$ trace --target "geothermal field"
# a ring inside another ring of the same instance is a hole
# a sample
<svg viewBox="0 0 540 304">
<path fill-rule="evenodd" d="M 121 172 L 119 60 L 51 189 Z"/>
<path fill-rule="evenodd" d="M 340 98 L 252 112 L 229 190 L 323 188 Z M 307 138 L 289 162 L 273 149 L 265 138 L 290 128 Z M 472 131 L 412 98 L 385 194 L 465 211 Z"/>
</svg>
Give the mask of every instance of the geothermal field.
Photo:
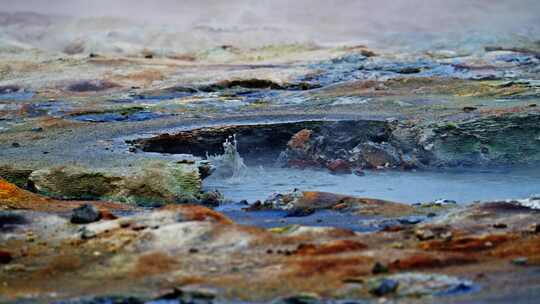
<svg viewBox="0 0 540 304">
<path fill-rule="evenodd" d="M 540 1 L 466 0 L 210 1 L 0 0 L 0 303 L 141 304 L 278 303 L 282 304 L 425 303 L 540 303 L 540 14 Z"/>
</svg>

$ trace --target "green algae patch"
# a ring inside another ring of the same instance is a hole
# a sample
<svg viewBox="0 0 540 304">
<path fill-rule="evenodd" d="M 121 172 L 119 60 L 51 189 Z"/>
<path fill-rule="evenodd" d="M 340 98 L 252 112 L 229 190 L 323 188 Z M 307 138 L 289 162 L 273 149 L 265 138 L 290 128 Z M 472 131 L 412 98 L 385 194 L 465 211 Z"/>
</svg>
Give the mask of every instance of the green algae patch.
<svg viewBox="0 0 540 304">
<path fill-rule="evenodd" d="M 540 115 L 533 113 L 528 114 L 513 114 L 501 116 L 495 116 L 455 123 L 439 125 L 433 128 L 434 135 L 431 140 L 432 144 L 430 150 L 438 160 L 450 164 L 466 163 L 475 164 L 523 164 L 540 162 Z"/>
<path fill-rule="evenodd" d="M 134 168 L 107 168 L 91 169 L 73 166 L 68 166 L 42 169 L 34 172 L 30 175 L 30 179 L 39 193 L 56 198 L 65 199 L 84 200 L 88 199 L 95 200 L 106 200 L 122 202 L 142 206 L 159 206 L 172 203 L 188 203 L 198 202 L 198 197 L 201 192 L 201 180 L 196 162 L 188 163 L 157 161 L 145 162 Z"/>
<path fill-rule="evenodd" d="M 172 203 L 183 203 L 196 202 L 202 186 L 200 177 L 197 167 L 193 164 L 175 163 L 166 163 L 158 161 L 153 161 L 145 164 L 132 176 L 124 180 L 121 192 L 112 197 L 116 199 L 142 206 L 157 206 Z"/>
<path fill-rule="evenodd" d="M 79 199 L 83 200 L 94 199 L 98 199 L 111 193 L 116 191 L 115 183 L 121 178 L 108 175 L 104 172 L 92 171 L 82 167 L 72 166 L 59 167 L 49 168 L 35 171 L 30 175 L 30 179 L 35 186 L 39 193 L 49 196 L 61 199 Z"/>
</svg>

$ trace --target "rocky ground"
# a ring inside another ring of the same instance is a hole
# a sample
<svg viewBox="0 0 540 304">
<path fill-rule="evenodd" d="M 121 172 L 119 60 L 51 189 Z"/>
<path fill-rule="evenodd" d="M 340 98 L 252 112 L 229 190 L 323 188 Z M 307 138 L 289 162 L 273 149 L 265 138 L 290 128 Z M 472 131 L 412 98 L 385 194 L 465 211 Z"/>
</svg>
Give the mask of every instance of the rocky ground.
<svg viewBox="0 0 540 304">
<path fill-rule="evenodd" d="M 335 228 L 330 220 L 321 222 L 319 227 L 295 225 L 268 229 L 242 225 L 211 209 L 223 203 L 220 193 L 203 191 L 202 180 L 230 165 L 229 171 L 242 168 L 234 157 L 237 148 L 248 164 L 272 160 L 282 167 L 315 168 L 341 174 L 362 174 L 364 170 L 417 170 L 454 167 L 533 166 L 540 160 L 540 113 L 537 105 L 540 94 L 540 44 L 532 41 L 521 46 L 487 45 L 473 53 L 440 49 L 427 52 L 392 52 L 360 46 L 333 48 L 296 44 L 247 49 L 226 45 L 198 52 L 166 56 L 147 52 L 130 56 L 79 52 L 53 53 L 36 50 L 3 50 L 0 62 L 0 280 L 0 302 L 119 303 L 208 303 L 215 302 L 338 303 L 391 302 L 418 303 L 504 303 L 511 300 L 534 304 L 540 295 L 540 203 L 538 198 L 480 203 L 462 207 L 446 201 L 415 205 L 327 193 L 298 190 L 243 204 L 244 212 L 284 211 L 287 216 L 304 216 L 320 212 L 343 214 L 374 227 L 369 231 Z M 232 155 L 223 154 L 223 143 L 229 140 Z"/>
</svg>

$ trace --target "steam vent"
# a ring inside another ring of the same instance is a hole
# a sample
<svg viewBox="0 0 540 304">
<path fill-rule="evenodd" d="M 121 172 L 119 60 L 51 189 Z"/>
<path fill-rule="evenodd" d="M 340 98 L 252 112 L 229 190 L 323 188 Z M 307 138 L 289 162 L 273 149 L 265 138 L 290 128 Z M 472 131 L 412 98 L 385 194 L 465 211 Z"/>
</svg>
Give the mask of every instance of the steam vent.
<svg viewBox="0 0 540 304">
<path fill-rule="evenodd" d="M 293 1 L 133 0 L 0 0 L 0 303 L 13 304 L 310 304 L 417 303 L 421 304 L 540 303 L 540 0 L 299 0 Z"/>
</svg>

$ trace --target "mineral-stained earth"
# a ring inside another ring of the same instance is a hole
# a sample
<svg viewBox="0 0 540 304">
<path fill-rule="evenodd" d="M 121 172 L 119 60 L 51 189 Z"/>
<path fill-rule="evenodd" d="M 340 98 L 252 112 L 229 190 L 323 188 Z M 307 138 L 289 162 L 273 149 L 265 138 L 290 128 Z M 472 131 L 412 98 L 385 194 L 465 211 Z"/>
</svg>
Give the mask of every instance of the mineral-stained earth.
<svg viewBox="0 0 540 304">
<path fill-rule="evenodd" d="M 251 47 L 225 44 L 179 52 L 160 52 L 158 48 L 103 48 L 83 39 L 72 41 L 59 50 L 29 44 L 20 33 L 30 27 L 48 26 L 45 38 L 72 21 L 37 14 L 1 13 L 0 81 L 0 303 L 538 303 L 540 296 L 540 196 L 540 177 L 536 169 L 540 163 L 540 35 L 493 37 L 471 43 L 392 48 L 376 44 L 321 45 L 314 43 L 277 43 Z M 441 183 L 453 187 L 455 172 L 474 170 L 475 179 L 465 180 L 464 196 L 446 197 L 431 188 L 431 173 L 442 178 Z M 372 178 L 382 179 L 383 191 L 372 197 L 353 191 L 354 187 L 370 188 Z M 501 189 L 491 189 L 484 182 L 494 169 Z M 336 181 L 352 181 L 335 193 L 325 188 Z M 383 184 L 397 176 L 401 182 L 399 190 Z M 410 191 L 431 200 L 412 199 L 399 191 Z M 502 191 L 509 195 L 495 198 L 490 192 Z M 269 185 L 257 181 L 266 177 L 274 179 Z M 292 185 L 301 178 L 304 190 Z"/>
</svg>

